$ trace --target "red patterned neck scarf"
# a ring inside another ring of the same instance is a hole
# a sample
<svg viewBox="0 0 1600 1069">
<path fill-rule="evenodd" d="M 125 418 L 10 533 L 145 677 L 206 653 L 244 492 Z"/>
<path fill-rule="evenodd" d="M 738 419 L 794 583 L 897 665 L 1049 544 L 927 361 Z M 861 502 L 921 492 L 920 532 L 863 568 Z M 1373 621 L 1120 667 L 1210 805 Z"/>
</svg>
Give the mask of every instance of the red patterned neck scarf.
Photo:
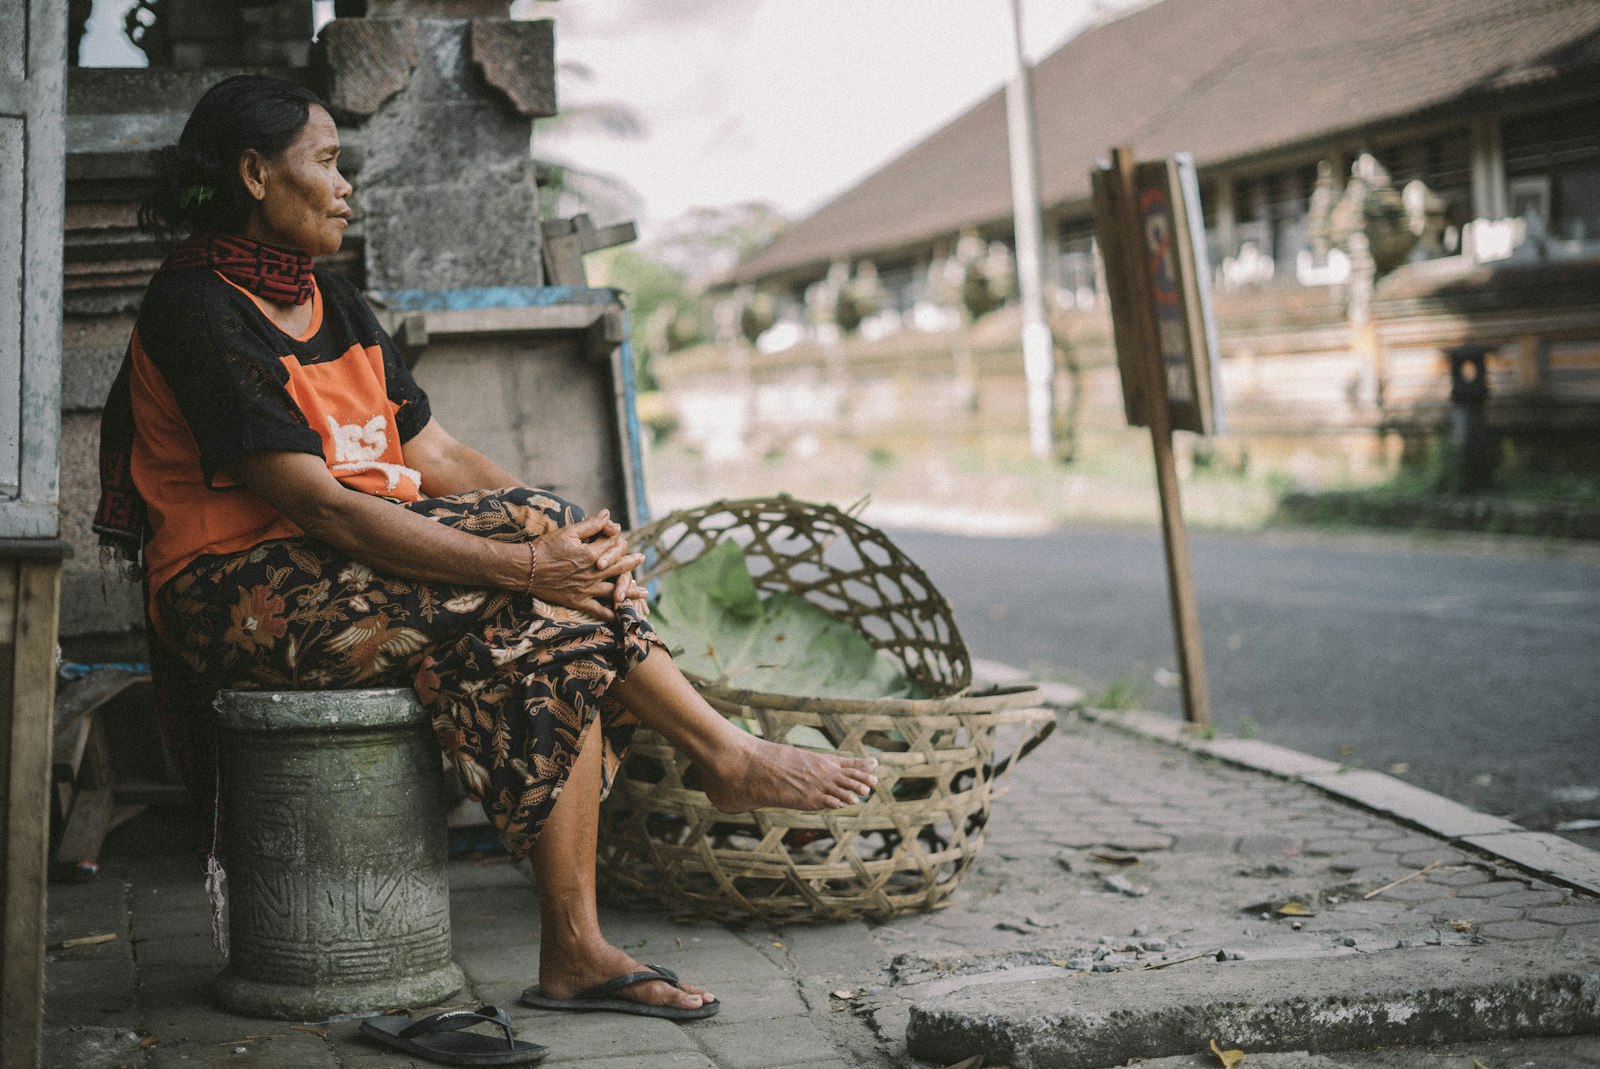
<svg viewBox="0 0 1600 1069">
<path fill-rule="evenodd" d="M 278 304 L 302 304 L 312 299 L 314 288 L 311 257 L 305 253 L 263 243 L 235 234 L 217 234 L 192 237 L 175 249 L 163 265 L 164 270 L 207 267 L 217 270 L 231 281 L 260 297 Z"/>
</svg>

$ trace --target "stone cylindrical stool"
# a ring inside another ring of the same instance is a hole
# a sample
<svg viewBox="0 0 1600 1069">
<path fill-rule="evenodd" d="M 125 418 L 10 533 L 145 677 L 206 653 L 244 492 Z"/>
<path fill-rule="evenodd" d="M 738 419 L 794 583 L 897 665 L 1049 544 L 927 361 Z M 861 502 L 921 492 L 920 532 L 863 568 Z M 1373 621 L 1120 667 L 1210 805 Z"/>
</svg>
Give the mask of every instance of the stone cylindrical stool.
<svg viewBox="0 0 1600 1069">
<path fill-rule="evenodd" d="M 464 976 L 452 960 L 441 761 L 428 716 L 409 689 L 267 692 L 223 691 L 217 702 L 222 749 L 223 859 L 228 878 L 230 962 L 216 979 L 220 1003 L 238 1014 L 283 1019 L 316 1019 L 334 1014 L 438 1003 L 462 988 Z"/>
</svg>

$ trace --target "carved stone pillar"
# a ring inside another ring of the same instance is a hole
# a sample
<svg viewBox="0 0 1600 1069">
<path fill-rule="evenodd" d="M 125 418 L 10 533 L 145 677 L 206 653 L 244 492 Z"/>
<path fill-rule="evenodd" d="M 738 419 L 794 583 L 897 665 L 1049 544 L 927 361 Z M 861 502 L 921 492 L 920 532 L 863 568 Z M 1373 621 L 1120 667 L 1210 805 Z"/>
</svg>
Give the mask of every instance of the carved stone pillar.
<svg viewBox="0 0 1600 1069">
<path fill-rule="evenodd" d="M 365 154 L 354 206 L 363 223 L 368 287 L 381 291 L 537 286 L 543 284 L 535 166 L 529 150 L 532 118 L 555 114 L 553 23 L 505 19 L 507 3 L 471 0 L 371 0 L 367 19 L 337 19 L 325 26 L 320 39 L 328 100 L 343 127 L 357 131 Z M 473 18 L 432 18 L 444 10 L 484 14 Z"/>
</svg>

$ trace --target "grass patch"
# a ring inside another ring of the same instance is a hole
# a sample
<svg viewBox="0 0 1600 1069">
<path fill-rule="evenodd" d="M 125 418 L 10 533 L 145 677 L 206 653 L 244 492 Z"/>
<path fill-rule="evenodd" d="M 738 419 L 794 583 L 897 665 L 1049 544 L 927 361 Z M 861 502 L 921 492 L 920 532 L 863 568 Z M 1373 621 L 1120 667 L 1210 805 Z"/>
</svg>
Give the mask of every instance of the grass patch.
<svg viewBox="0 0 1600 1069">
<path fill-rule="evenodd" d="M 1144 707 L 1148 689 L 1147 685 L 1142 680 L 1132 677 L 1119 677 L 1086 701 L 1090 708 L 1114 711 L 1126 711 Z"/>
</svg>

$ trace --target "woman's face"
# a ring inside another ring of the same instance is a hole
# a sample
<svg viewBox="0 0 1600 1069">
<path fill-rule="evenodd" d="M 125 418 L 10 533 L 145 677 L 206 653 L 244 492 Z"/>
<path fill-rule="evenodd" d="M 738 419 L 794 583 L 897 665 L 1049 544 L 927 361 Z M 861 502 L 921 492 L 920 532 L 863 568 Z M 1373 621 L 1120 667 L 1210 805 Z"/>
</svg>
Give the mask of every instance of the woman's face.
<svg viewBox="0 0 1600 1069">
<path fill-rule="evenodd" d="M 345 200 L 353 188 L 337 168 L 340 146 L 337 128 L 327 111 L 313 104 L 306 123 L 292 143 L 271 159 L 250 151 L 240 159 L 240 175 L 256 203 L 245 229 L 245 236 L 317 256 L 338 250 L 352 214 Z"/>
</svg>

